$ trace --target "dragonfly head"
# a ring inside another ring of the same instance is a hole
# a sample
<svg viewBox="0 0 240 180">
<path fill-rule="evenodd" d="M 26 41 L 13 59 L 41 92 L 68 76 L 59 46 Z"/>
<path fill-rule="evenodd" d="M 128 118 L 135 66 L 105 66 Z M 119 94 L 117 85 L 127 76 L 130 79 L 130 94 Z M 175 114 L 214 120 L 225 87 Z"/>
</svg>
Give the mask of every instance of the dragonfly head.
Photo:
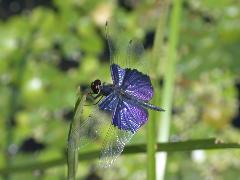
<svg viewBox="0 0 240 180">
<path fill-rule="evenodd" d="M 94 81 L 91 83 L 91 90 L 92 90 L 94 94 L 98 94 L 100 91 L 101 85 L 101 81 L 98 79 Z"/>
</svg>

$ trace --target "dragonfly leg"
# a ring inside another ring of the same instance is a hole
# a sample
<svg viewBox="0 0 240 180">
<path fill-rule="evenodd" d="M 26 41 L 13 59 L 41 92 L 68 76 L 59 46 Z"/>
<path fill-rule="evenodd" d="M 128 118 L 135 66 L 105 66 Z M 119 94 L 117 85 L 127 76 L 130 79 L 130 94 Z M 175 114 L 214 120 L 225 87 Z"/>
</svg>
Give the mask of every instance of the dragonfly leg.
<svg viewBox="0 0 240 180">
<path fill-rule="evenodd" d="M 96 103 L 92 104 L 87 104 L 83 106 L 90 106 L 95 105 L 99 103 L 103 97 L 103 95 L 98 94 L 98 95 L 94 97 L 94 96 L 91 95 L 90 97 L 91 97 L 95 100 L 100 97 L 100 98 Z"/>
<path fill-rule="evenodd" d="M 96 105 L 97 104 L 102 100 L 103 96 L 100 96 L 100 99 L 94 104 L 92 105 Z"/>
</svg>

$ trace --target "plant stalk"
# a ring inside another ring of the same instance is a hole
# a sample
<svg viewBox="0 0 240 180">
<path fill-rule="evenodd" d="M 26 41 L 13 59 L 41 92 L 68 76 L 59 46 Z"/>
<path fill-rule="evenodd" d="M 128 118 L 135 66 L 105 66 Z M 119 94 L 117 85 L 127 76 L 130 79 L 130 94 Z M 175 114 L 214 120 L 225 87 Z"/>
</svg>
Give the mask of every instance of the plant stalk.
<svg viewBox="0 0 240 180">
<path fill-rule="evenodd" d="M 171 13 L 170 22 L 170 28 L 169 41 L 167 59 L 166 65 L 165 67 L 166 71 L 164 72 L 164 76 L 163 97 L 161 105 L 166 110 L 165 112 L 160 114 L 160 122 L 158 130 L 159 134 L 158 135 L 158 142 L 166 142 L 169 140 L 170 128 L 170 121 L 171 117 L 174 86 L 175 77 L 176 65 L 177 46 L 179 37 L 179 30 L 181 11 L 181 0 L 174 0 L 173 3 L 173 8 Z M 157 161 L 157 179 L 160 180 L 164 179 L 167 159 L 167 153 L 158 153 L 156 157 Z"/>
</svg>

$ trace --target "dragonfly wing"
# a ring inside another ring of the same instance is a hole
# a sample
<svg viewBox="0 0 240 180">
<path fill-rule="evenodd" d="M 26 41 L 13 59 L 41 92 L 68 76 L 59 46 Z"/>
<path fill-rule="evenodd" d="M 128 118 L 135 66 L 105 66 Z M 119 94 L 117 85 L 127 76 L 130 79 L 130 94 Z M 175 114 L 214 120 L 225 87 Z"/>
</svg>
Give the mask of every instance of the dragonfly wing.
<svg viewBox="0 0 240 180">
<path fill-rule="evenodd" d="M 135 104 L 129 100 L 125 99 L 125 100 L 119 102 L 113 115 L 113 122 L 112 120 L 113 125 L 123 130 L 130 131 L 133 133 L 134 133 L 147 121 L 148 117 L 148 111 L 144 108 Z"/>
<path fill-rule="evenodd" d="M 122 85 L 125 75 L 126 70 L 121 68 L 120 66 L 116 64 L 112 64 L 110 68 L 111 68 L 111 74 L 113 82 L 113 84 L 118 86 L 120 87 Z"/>
<path fill-rule="evenodd" d="M 100 155 L 100 166 L 103 167 L 110 167 L 122 152 L 125 146 L 130 140 L 133 137 L 134 133 L 131 133 L 133 132 L 118 129 L 118 128 L 111 125 L 107 133 L 107 135 L 104 141 Z"/>
<path fill-rule="evenodd" d="M 123 60 L 122 62 L 122 48 L 125 46 L 121 46 L 124 44 L 123 38 L 119 36 L 119 32 L 121 28 L 117 23 L 110 22 L 112 23 L 107 23 L 105 29 L 106 37 L 109 49 L 110 55 L 110 65 L 114 64 L 118 64 L 122 66 L 124 62 Z"/>
<path fill-rule="evenodd" d="M 97 108 L 94 108 L 94 109 L 87 119 L 81 123 L 79 124 L 81 125 L 76 128 L 75 127 L 75 132 L 79 138 L 78 145 L 76 148 L 80 148 L 90 143 L 96 139 L 101 137 L 102 135 L 102 129 L 103 129 L 110 124 L 111 120 L 111 117 L 102 111 Z"/>
<path fill-rule="evenodd" d="M 114 92 L 112 93 L 107 96 L 102 100 L 101 101 L 98 106 L 99 106 L 99 108 L 106 111 L 113 112 L 115 109 L 119 100 L 118 97 L 119 96 L 116 96 Z"/>
<path fill-rule="evenodd" d="M 146 109 L 142 107 L 135 104 L 129 100 L 126 99 L 122 101 L 120 99 L 117 104 L 116 108 L 113 114 L 113 119 L 112 124 L 109 129 L 106 138 L 105 138 L 103 147 L 100 154 L 101 164 L 102 167 L 108 167 L 112 165 L 113 163 L 121 153 L 123 151 L 124 147 L 130 140 L 137 130 L 147 121 L 148 117 L 148 113 Z"/>
<path fill-rule="evenodd" d="M 111 25 L 107 24 L 106 29 L 106 38 L 108 42 L 110 53 L 110 69 L 114 85 L 121 86 L 124 84 L 125 89 L 129 92 L 129 94 L 134 96 L 144 101 L 148 101 L 152 98 L 153 94 L 153 90 L 149 76 L 143 74 L 139 72 L 142 72 L 148 74 L 150 62 L 147 60 L 151 58 L 146 58 L 146 53 L 144 52 L 144 48 L 141 42 L 136 40 L 131 40 L 130 42 L 123 32 L 122 34 L 120 24 L 114 23 L 109 24 Z M 138 69 L 136 70 L 130 70 L 132 69 Z"/>
<path fill-rule="evenodd" d="M 106 38 L 108 43 L 110 54 L 110 67 L 112 64 L 116 64 L 123 68 L 136 68 L 140 71 L 146 73 L 147 73 L 149 68 L 148 69 L 149 63 L 145 57 L 144 48 L 141 42 L 137 40 L 135 40 L 137 38 L 133 38 L 134 40 L 130 40 L 129 36 L 126 36 L 125 30 L 123 26 L 117 21 L 113 21 L 115 22 L 107 23 L 105 30 L 106 36 Z"/>
<path fill-rule="evenodd" d="M 142 72 L 148 74 L 150 62 L 147 60 L 150 59 L 145 57 L 146 55 L 143 45 L 140 41 L 133 39 L 135 40 L 132 40 L 128 43 L 126 55 L 127 55 L 126 59 L 126 63 L 128 68 L 133 68 L 137 69 Z"/>
<path fill-rule="evenodd" d="M 131 95 L 141 100 L 145 101 L 149 101 L 153 96 L 153 89 L 149 76 L 144 74 L 140 72 L 135 69 L 134 70 L 128 69 L 126 69 L 125 77 L 122 85 L 122 89 L 130 95 Z"/>
</svg>

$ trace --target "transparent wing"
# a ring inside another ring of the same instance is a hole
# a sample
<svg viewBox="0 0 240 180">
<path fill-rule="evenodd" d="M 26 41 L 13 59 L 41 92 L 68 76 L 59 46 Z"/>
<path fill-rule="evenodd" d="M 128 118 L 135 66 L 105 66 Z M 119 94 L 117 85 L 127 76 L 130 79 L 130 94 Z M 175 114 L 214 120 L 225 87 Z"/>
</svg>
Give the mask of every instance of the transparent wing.
<svg viewBox="0 0 240 180">
<path fill-rule="evenodd" d="M 106 38 L 108 42 L 110 54 L 110 65 L 114 64 L 118 64 L 121 68 L 126 68 L 137 69 L 137 70 L 146 74 L 149 70 L 149 63 L 151 63 L 147 60 L 143 45 L 142 45 L 141 41 L 137 40 L 138 38 L 133 37 L 125 33 L 129 31 L 126 31 L 117 21 L 114 23 L 107 23 L 106 28 Z"/>
<path fill-rule="evenodd" d="M 123 150 L 125 145 L 127 144 L 134 134 L 130 131 L 121 130 L 117 127 L 113 126 L 111 122 L 112 120 L 112 115 L 111 113 L 107 113 L 103 111 L 98 109 L 96 106 L 88 118 L 79 125 L 72 129 L 72 134 L 76 134 L 76 136 L 74 136 L 79 138 L 77 145 L 76 143 L 71 145 L 71 141 L 69 147 L 74 148 L 80 148 L 94 141 L 99 139 L 101 142 L 103 138 L 104 139 L 101 147 L 100 160 L 100 167 L 108 167 L 112 165 L 113 163 L 121 153 Z M 80 117 L 82 113 L 82 105 L 76 109 L 75 117 L 73 118 L 80 118 Z"/>
<path fill-rule="evenodd" d="M 133 39 L 128 43 L 126 55 L 127 55 L 126 60 L 127 67 L 129 67 L 133 69 L 137 69 L 139 71 L 143 73 L 148 74 L 150 62 L 146 57 L 146 53 L 144 49 L 143 45 L 140 40 Z"/>
<path fill-rule="evenodd" d="M 88 117 L 88 118 L 81 123 L 80 124 L 80 125 L 75 128 L 74 129 L 74 135 L 75 133 L 77 138 L 78 136 L 78 144 L 74 146 L 71 147 L 74 148 L 80 148 L 90 143 L 99 138 L 103 137 L 104 132 L 111 122 L 111 117 L 109 117 L 109 115 L 102 111 L 97 108 L 99 107 L 95 107 L 92 111 L 92 112 Z"/>
<path fill-rule="evenodd" d="M 122 27 L 120 27 L 120 25 L 116 23 L 110 23 L 108 21 L 105 27 L 105 33 L 109 48 L 110 54 L 110 65 L 113 64 L 117 64 L 121 66 L 125 66 L 124 61 L 122 61 L 123 57 L 122 51 L 123 51 L 125 45 L 126 48 L 125 40 L 121 37 L 117 35 L 121 35 L 119 33 L 119 31 L 121 32 Z"/>
<path fill-rule="evenodd" d="M 78 131 L 79 137 L 79 148 L 88 144 L 89 143 L 90 143 L 97 138 L 100 137 L 100 132 L 101 128 L 106 122 L 102 120 L 95 115 L 100 114 L 96 108 L 91 115 L 83 122 Z"/>
<path fill-rule="evenodd" d="M 115 128 L 112 124 L 109 129 L 105 138 L 104 143 L 101 150 L 100 157 L 100 167 L 104 167 L 105 168 L 110 167 L 122 152 L 125 146 L 130 140 L 133 136 L 135 134 L 130 131 L 121 130 L 116 127 Z"/>
</svg>

